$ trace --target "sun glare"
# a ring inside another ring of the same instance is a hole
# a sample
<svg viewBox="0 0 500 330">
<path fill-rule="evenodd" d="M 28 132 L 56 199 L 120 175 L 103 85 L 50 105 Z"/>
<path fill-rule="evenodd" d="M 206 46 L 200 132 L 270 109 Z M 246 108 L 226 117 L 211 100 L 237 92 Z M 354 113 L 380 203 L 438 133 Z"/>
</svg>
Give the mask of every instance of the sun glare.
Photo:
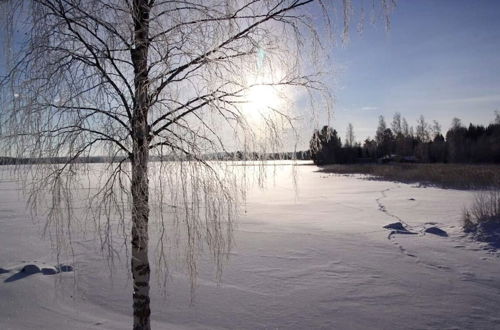
<svg viewBox="0 0 500 330">
<path fill-rule="evenodd" d="M 265 85 L 257 85 L 252 87 L 247 91 L 245 99 L 246 102 L 243 108 L 243 113 L 249 122 L 258 123 L 271 115 L 274 109 L 279 109 L 283 101 L 280 95 L 280 93 L 275 86 Z"/>
</svg>

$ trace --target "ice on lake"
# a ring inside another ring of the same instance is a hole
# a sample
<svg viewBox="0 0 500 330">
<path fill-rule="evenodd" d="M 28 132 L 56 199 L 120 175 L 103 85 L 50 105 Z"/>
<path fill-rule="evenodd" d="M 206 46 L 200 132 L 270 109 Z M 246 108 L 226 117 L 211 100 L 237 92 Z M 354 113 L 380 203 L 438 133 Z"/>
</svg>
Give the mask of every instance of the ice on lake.
<svg viewBox="0 0 500 330">
<path fill-rule="evenodd" d="M 500 303 L 500 257 L 464 236 L 459 223 L 463 208 L 472 201 L 473 192 L 419 187 L 391 182 L 367 180 L 357 176 L 344 176 L 321 173 L 316 166 L 271 166 L 265 190 L 253 185 L 249 191 L 234 230 L 234 247 L 224 270 L 221 284 L 215 280 L 215 269 L 208 257 L 201 257 L 194 304 L 190 304 L 189 280 L 177 269 L 172 269 L 166 297 L 155 283 L 152 289 L 152 318 L 155 329 L 500 329 L 498 310 Z M 119 254 L 111 273 L 107 262 L 95 253 L 96 239 L 79 237 L 73 244 L 76 252 L 73 259 L 61 261 L 75 269 L 47 276 L 39 271 L 14 281 L 5 281 L 28 265 L 56 270 L 57 262 L 49 237 L 42 238 L 43 216 L 32 222 L 17 183 L 2 175 L 0 186 L 0 329 L 122 329 L 131 327 L 131 280 L 126 268 L 128 260 Z M 398 228 L 383 228 L 396 223 Z M 402 230 L 414 233 L 406 236 Z"/>
</svg>

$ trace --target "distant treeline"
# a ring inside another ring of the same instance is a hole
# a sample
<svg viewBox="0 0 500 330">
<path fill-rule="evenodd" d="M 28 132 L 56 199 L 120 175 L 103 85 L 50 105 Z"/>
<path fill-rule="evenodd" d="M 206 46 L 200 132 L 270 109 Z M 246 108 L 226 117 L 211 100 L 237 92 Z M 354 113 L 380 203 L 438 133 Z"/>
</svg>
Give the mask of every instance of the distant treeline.
<svg viewBox="0 0 500 330">
<path fill-rule="evenodd" d="M 310 150 L 306 151 L 271 153 L 267 153 L 263 154 L 254 152 L 242 152 L 242 151 L 218 153 L 206 154 L 199 157 L 184 155 L 182 157 L 171 155 L 158 156 L 156 155 L 150 156 L 149 162 L 166 161 L 187 161 L 201 159 L 208 161 L 214 160 L 223 161 L 242 161 L 265 160 L 289 160 L 293 159 L 300 160 L 311 160 Z M 78 163 L 106 163 L 128 161 L 127 157 L 119 156 L 113 158 L 104 156 L 90 156 L 88 157 L 80 157 L 76 158 L 64 157 L 25 158 L 5 157 L 0 157 L 0 165 L 18 165 L 41 164 L 55 164 Z"/>
<path fill-rule="evenodd" d="M 30 158 L 2 157 L 0 157 L 0 165 L 17 165 L 40 164 L 64 164 L 72 162 L 73 163 L 100 163 L 109 162 L 112 160 L 108 157 L 94 156 L 90 156 L 88 157 L 80 157 L 76 158 L 64 157 L 52 157 Z M 112 161 L 118 161 L 123 160 L 123 158 L 118 159 L 116 158 Z"/>
<path fill-rule="evenodd" d="M 409 126 L 406 120 L 398 113 L 394 115 L 390 129 L 386 124 L 384 117 L 379 116 L 379 123 L 374 139 L 368 138 L 362 143 L 354 143 L 354 135 L 353 126 L 349 124 L 346 136 L 346 141 L 343 145 L 337 131 L 325 125 L 321 130 L 315 130 L 310 141 L 311 158 L 318 165 L 335 163 L 384 162 L 462 163 L 500 163 L 500 112 L 495 112 L 495 121 L 487 126 L 471 124 L 467 127 L 462 126 L 460 119 L 454 118 L 450 129 L 443 135 L 441 131 L 441 125 L 435 121 L 431 124 L 427 123 L 422 115 L 418 120 L 416 128 Z"/>
<path fill-rule="evenodd" d="M 311 160 L 311 155 L 309 150 L 305 151 L 288 152 L 272 153 L 265 153 L 263 154 L 255 152 L 243 152 L 239 151 L 226 153 L 222 153 L 218 154 L 214 159 L 221 160 L 290 160 L 294 159 L 299 160 Z"/>
</svg>

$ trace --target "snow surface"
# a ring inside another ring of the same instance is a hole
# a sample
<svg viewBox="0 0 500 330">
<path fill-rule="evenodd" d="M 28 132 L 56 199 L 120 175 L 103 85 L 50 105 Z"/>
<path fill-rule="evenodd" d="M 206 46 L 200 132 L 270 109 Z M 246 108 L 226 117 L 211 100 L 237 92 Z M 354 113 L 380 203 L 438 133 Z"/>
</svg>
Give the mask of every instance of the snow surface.
<svg viewBox="0 0 500 330">
<path fill-rule="evenodd" d="M 464 237 L 460 227 L 461 210 L 472 201 L 473 192 L 420 187 L 390 182 L 367 180 L 359 176 L 343 176 L 321 173 L 316 166 L 295 166 L 297 182 L 295 190 L 292 178 L 292 165 L 277 165 L 266 189 L 252 188 L 234 232 L 235 247 L 224 271 L 221 286 L 216 284 L 213 267 L 205 258 L 201 261 L 195 302 L 190 305 L 189 282 L 184 275 L 173 274 L 166 298 L 154 284 L 152 291 L 152 326 L 157 329 L 500 329 L 500 259 L 497 253 Z M 0 184 L 0 329 L 131 329 L 131 281 L 123 263 L 118 262 L 111 275 L 105 261 L 91 249 L 92 240 L 79 239 L 74 245 L 77 249 L 74 260 L 65 260 L 67 265 L 74 264 L 75 269 L 59 267 L 50 239 L 41 237 L 44 221 L 33 221 L 24 207 L 25 200 L 17 183 L 9 180 L 3 175 Z M 26 264 L 31 269 L 51 269 L 55 271 L 22 273 Z M 383 226 L 395 223 L 402 224 L 387 228 Z M 407 236 L 404 231 L 415 233 Z"/>
</svg>

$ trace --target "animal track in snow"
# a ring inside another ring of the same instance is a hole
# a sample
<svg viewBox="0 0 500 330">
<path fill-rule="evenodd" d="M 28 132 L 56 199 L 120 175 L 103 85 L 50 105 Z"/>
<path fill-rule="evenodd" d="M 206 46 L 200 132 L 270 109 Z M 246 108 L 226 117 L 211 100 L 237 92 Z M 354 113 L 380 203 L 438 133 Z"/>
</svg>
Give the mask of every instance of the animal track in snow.
<svg viewBox="0 0 500 330">
<path fill-rule="evenodd" d="M 399 216 L 388 211 L 387 207 L 382 203 L 383 199 L 387 198 L 387 192 L 388 192 L 396 188 L 388 188 L 381 191 L 380 190 L 381 196 L 376 199 L 379 211 L 398 221 L 396 222 L 388 224 L 382 227 L 390 231 L 387 238 L 390 240 L 394 240 L 396 235 L 409 235 L 422 236 L 428 234 L 430 234 L 442 237 L 448 237 L 447 232 L 436 226 L 436 222 L 427 222 L 422 226 L 412 226 L 407 223 Z M 421 262 L 420 258 L 416 255 L 410 252 L 403 246 L 399 242 L 393 241 L 395 245 L 398 246 L 400 252 L 409 257 L 415 258 L 417 262 Z M 446 267 L 423 263 L 425 265 L 433 268 L 446 269 Z M 409 201 L 413 201 L 414 199 L 410 197 Z"/>
</svg>

